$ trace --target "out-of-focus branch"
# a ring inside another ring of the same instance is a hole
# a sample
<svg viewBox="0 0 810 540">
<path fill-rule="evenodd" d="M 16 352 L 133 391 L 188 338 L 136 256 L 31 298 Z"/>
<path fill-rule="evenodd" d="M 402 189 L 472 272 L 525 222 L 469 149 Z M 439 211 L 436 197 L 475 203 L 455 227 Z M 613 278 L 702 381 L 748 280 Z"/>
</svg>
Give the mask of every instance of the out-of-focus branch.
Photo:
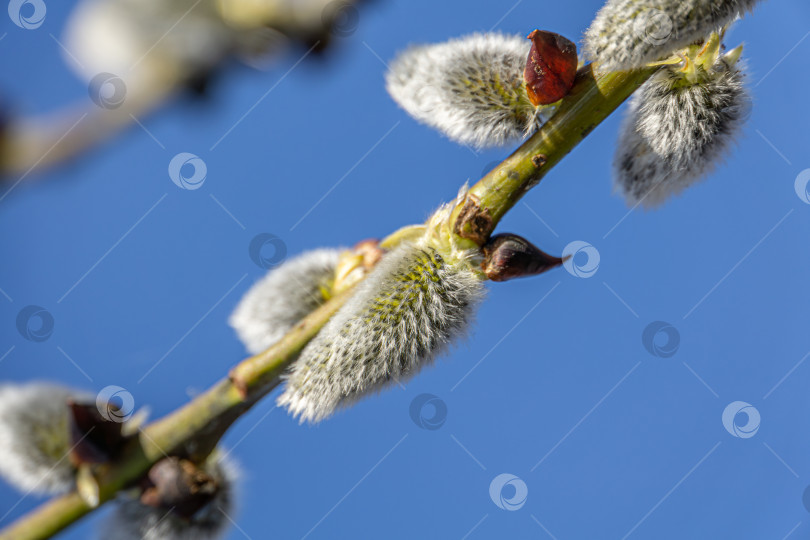
<svg viewBox="0 0 810 540">
<path fill-rule="evenodd" d="M 204 459 L 235 420 L 278 384 L 281 373 L 347 299 L 352 291 L 346 291 L 331 299 L 303 320 L 280 341 L 261 354 L 247 359 L 232 369 L 229 378 L 223 380 L 179 410 L 147 426 L 130 445 L 120 460 L 106 468 L 96 471 L 100 502 L 104 502 L 143 476 L 149 468 L 166 454 L 186 457 L 198 462 Z M 455 210 L 455 233 L 472 246 L 482 244 L 509 209 L 553 167 L 647 79 L 655 69 L 611 73 L 598 78 L 587 65 L 579 72 L 575 86 L 558 111 L 544 126 L 508 158 L 471 188 L 466 198 Z M 49 502 L 0 532 L 0 540 L 29 540 L 49 538 L 94 509 L 73 492 Z"/>
<path fill-rule="evenodd" d="M 360 3 L 364 0 L 307 0 L 303 1 L 277 0 L 217 0 L 218 7 L 224 18 L 232 25 L 246 29 L 262 27 L 271 27 L 292 38 L 312 42 L 318 41 L 325 46 L 332 34 L 340 35 L 355 26 L 357 13 L 353 5 Z M 337 25 L 337 32 L 332 32 Z"/>
<path fill-rule="evenodd" d="M 101 503 L 108 501 L 118 492 L 140 479 L 152 465 L 167 455 L 186 457 L 199 463 L 210 453 L 233 422 L 278 384 L 280 374 L 307 343 L 348 298 L 349 290 L 330 300 L 300 322 L 280 341 L 262 353 L 244 360 L 233 369 L 231 377 L 222 380 L 180 409 L 148 425 L 133 439 L 117 462 L 94 471 Z M 28 540 L 49 538 L 95 509 L 74 492 L 54 499 L 7 528 L 0 533 L 1 540 Z"/>
<path fill-rule="evenodd" d="M 133 123 L 133 117 L 140 118 L 151 112 L 168 99 L 179 81 L 165 80 L 161 84 L 154 85 L 148 94 L 133 96 L 126 104 L 115 110 L 106 110 L 90 105 L 68 107 L 62 110 L 37 117 L 11 120 L 0 141 L 0 178 L 13 183 L 28 179 L 32 175 L 72 158 L 106 141 Z"/>
<path fill-rule="evenodd" d="M 43 171 L 108 141 L 112 137 L 154 111 L 182 89 L 189 77 L 199 75 L 185 71 L 174 65 L 151 62 L 149 71 L 139 68 L 141 80 L 127 88 L 126 98 L 120 106 L 107 109 L 95 106 L 90 102 L 68 106 L 61 110 L 31 118 L 5 118 L 0 127 L 0 180 L 13 183 L 28 179 Z M 267 28 L 284 36 L 267 46 L 281 48 L 285 42 L 300 43 L 307 47 L 324 48 L 334 35 L 343 36 L 350 34 L 356 26 L 358 13 L 354 5 L 360 0 L 312 0 L 300 1 L 278 0 L 203 0 L 216 5 L 225 24 L 238 34 Z M 150 49 L 139 59 L 133 59 L 135 65 L 158 52 Z M 228 55 L 223 55 L 223 63 L 228 61 Z M 191 9 L 204 9 L 195 5 Z M 265 55 L 274 51 L 266 50 Z M 100 42 L 99 47 L 107 46 Z"/>
</svg>

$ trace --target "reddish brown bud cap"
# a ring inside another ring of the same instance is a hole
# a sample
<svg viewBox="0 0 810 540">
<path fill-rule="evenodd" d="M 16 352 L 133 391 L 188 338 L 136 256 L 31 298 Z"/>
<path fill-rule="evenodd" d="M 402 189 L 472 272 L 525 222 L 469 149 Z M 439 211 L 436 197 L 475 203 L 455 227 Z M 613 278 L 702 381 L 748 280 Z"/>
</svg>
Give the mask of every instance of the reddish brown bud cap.
<svg viewBox="0 0 810 540">
<path fill-rule="evenodd" d="M 527 38 L 533 41 L 524 73 L 528 97 L 535 106 L 551 104 L 566 96 L 573 85 L 577 69 L 577 58 L 576 45 L 566 38 L 558 34 L 546 31 L 534 30 Z"/>
<path fill-rule="evenodd" d="M 491 237 L 483 247 L 484 259 L 482 263 L 482 270 L 491 281 L 505 281 L 521 277 L 526 277 L 539 274 L 562 264 L 563 259 L 547 254 L 523 238 L 513 234 L 500 234 Z"/>
</svg>

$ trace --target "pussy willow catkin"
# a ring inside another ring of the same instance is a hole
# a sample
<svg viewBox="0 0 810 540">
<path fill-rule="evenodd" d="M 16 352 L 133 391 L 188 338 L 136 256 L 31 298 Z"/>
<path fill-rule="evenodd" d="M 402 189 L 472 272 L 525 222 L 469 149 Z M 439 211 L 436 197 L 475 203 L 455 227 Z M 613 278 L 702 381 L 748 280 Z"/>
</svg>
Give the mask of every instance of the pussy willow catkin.
<svg viewBox="0 0 810 540">
<path fill-rule="evenodd" d="M 670 197 L 679 193 L 702 178 L 724 159 L 741 129 L 750 106 L 750 100 L 744 85 L 744 74 L 738 59 L 740 51 L 736 49 L 725 55 L 689 60 L 690 74 L 679 68 L 667 67 L 647 81 L 632 98 L 629 111 L 621 131 L 614 160 L 614 181 L 617 190 L 622 193 L 630 205 L 641 204 L 648 207 L 658 206 Z"/>
<path fill-rule="evenodd" d="M 623 70 L 641 67 L 650 62 L 668 57 L 680 49 L 692 43 L 701 41 L 711 33 L 723 27 L 753 8 L 759 0 L 608 0 L 598 13 L 585 35 L 584 50 L 588 59 L 596 62 L 600 70 Z"/>
<path fill-rule="evenodd" d="M 300 255 L 271 270 L 246 293 L 228 320 L 249 352 L 256 354 L 264 350 L 277 341 L 297 323 L 316 308 L 325 302 L 331 288 L 341 251 L 337 249 L 317 249 Z"/>
<path fill-rule="evenodd" d="M 34 382 L 25 384 L 5 384 L 0 386 L 0 476 L 22 491 L 46 494 L 66 492 L 73 487 L 75 472 L 68 455 L 71 448 L 69 429 L 69 410 L 67 404 L 68 399 L 88 399 L 87 394 L 63 386 L 47 383 Z"/>
<path fill-rule="evenodd" d="M 475 34 L 435 45 L 413 46 L 402 53 L 392 62 L 386 78 L 388 92 L 397 103 L 415 119 L 438 130 L 454 141 L 478 147 L 497 146 L 520 140 L 540 125 L 537 113 L 526 92 L 523 76 L 531 44 L 523 35 Z"/>
<path fill-rule="evenodd" d="M 317 422 L 329 416 L 341 405 L 350 403 L 396 380 L 407 378 L 429 363 L 456 337 L 466 330 L 483 290 L 481 280 L 469 258 L 449 253 L 426 238 L 416 243 L 405 243 L 386 255 L 348 301 L 303 351 L 292 367 L 286 381 L 286 387 L 278 402 L 303 421 Z"/>
</svg>

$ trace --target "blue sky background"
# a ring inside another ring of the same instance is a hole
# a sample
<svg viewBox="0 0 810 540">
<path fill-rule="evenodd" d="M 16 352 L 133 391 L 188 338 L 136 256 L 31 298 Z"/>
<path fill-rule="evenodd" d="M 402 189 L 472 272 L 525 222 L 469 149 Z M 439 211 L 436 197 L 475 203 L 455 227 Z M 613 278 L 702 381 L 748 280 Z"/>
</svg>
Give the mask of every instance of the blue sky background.
<svg viewBox="0 0 810 540">
<path fill-rule="evenodd" d="M 707 180 L 655 212 L 632 211 L 611 190 L 609 171 L 621 114 L 606 120 L 507 216 L 499 230 L 519 233 L 554 254 L 576 239 L 591 243 L 602 259 L 595 276 L 581 280 L 560 269 L 539 277 L 492 285 L 469 340 L 406 385 L 365 401 L 316 427 L 301 426 L 266 398 L 224 438 L 245 471 L 238 522 L 227 538 L 480 538 L 809 538 L 810 515 L 801 498 L 810 481 L 810 335 L 808 331 L 810 206 L 797 197 L 793 181 L 810 166 L 807 103 L 810 6 L 802 0 L 769 1 L 735 27 L 726 43 L 745 42 L 755 109 L 731 159 Z M 510 151 L 472 153 L 408 118 L 384 92 L 384 63 L 411 42 L 435 42 L 489 28 L 524 34 L 538 26 L 578 39 L 601 4 L 596 0 L 496 2 L 412 0 L 365 5 L 357 32 L 339 42 L 328 61 L 305 61 L 290 73 L 214 150 L 210 149 L 300 57 L 300 50 L 267 74 L 234 67 L 216 84 L 209 100 L 176 103 L 142 121 L 165 150 L 137 126 L 69 165 L 22 184 L 0 202 L 0 356 L 0 379 L 18 381 L 46 378 L 96 391 L 108 385 L 124 386 L 156 418 L 170 412 L 226 374 L 245 352 L 225 321 L 240 297 L 265 272 L 248 257 L 249 240 L 261 232 L 282 237 L 290 255 L 321 246 L 348 245 L 424 219 L 433 208 Z M 49 1 L 46 21 L 38 30 L 21 30 L 2 15 L 0 87 L 21 112 L 36 113 L 88 99 L 86 87 L 66 68 L 56 41 L 71 6 Z M 180 151 L 198 154 L 209 170 L 201 189 L 181 191 L 167 177 L 168 162 Z M 27 341 L 16 331 L 16 314 L 29 303 L 43 306 L 54 316 L 54 334 L 41 344 Z M 723 410 L 736 400 L 757 408 L 762 422 L 753 438 L 735 438 L 722 425 Z M 504 472 L 523 480 L 529 495 L 518 511 L 501 510 L 489 497 L 490 482 Z M 434 394 L 448 406 L 446 422 L 437 430 L 420 429 L 409 416 L 409 405 L 421 393 Z M 654 357 L 642 345 L 642 332 L 653 321 L 666 321 L 678 331 L 679 347 L 671 358 Z M 0 490 L 1 527 L 40 504 L 2 484 Z M 65 539 L 91 538 L 106 508 L 62 534 Z"/>
</svg>

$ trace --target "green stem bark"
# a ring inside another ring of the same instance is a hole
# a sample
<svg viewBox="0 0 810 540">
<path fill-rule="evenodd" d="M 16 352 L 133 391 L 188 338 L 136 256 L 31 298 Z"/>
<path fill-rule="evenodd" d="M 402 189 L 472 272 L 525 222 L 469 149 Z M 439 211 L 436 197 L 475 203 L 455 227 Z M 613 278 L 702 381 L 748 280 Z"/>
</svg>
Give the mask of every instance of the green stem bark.
<svg viewBox="0 0 810 540">
<path fill-rule="evenodd" d="M 280 341 L 261 354 L 248 358 L 233 368 L 230 375 L 180 409 L 145 427 L 131 443 L 117 462 L 95 471 L 101 503 L 108 501 L 118 492 L 139 480 L 152 465 L 167 455 L 176 455 L 199 461 L 210 453 L 227 430 L 238 418 L 278 384 L 280 375 L 319 330 L 350 296 L 349 290 L 331 299 L 299 323 Z M 456 234 L 480 246 L 494 230 L 500 220 L 543 176 L 653 74 L 654 68 L 625 72 L 615 72 L 597 78 L 588 65 L 580 70 L 571 93 L 563 101 L 558 111 L 548 122 L 509 157 L 470 189 L 466 200 L 454 210 Z M 94 509 L 74 492 L 51 500 L 0 532 L 0 540 L 30 540 L 50 538 Z"/>
<path fill-rule="evenodd" d="M 235 367 L 228 378 L 222 380 L 178 410 L 144 427 L 125 449 L 120 459 L 109 466 L 98 468 L 93 472 L 99 488 L 100 503 L 110 500 L 116 493 L 137 481 L 158 461 L 168 455 L 182 456 L 198 462 L 206 457 L 231 425 L 256 402 L 270 392 L 279 383 L 279 376 L 307 343 L 350 296 L 348 291 L 334 297 L 300 322 L 280 341 L 265 351 L 242 362 Z M 0 532 L 0 540 L 29 540 L 49 538 L 95 509 L 74 492 L 51 500 Z"/>
<path fill-rule="evenodd" d="M 562 159 L 658 69 L 654 67 L 626 72 L 614 72 L 597 76 L 589 64 L 580 69 L 571 92 L 563 101 L 554 116 L 512 154 L 469 189 L 467 201 L 455 210 L 456 221 L 454 230 L 457 235 L 482 246 L 504 215 Z"/>
</svg>

